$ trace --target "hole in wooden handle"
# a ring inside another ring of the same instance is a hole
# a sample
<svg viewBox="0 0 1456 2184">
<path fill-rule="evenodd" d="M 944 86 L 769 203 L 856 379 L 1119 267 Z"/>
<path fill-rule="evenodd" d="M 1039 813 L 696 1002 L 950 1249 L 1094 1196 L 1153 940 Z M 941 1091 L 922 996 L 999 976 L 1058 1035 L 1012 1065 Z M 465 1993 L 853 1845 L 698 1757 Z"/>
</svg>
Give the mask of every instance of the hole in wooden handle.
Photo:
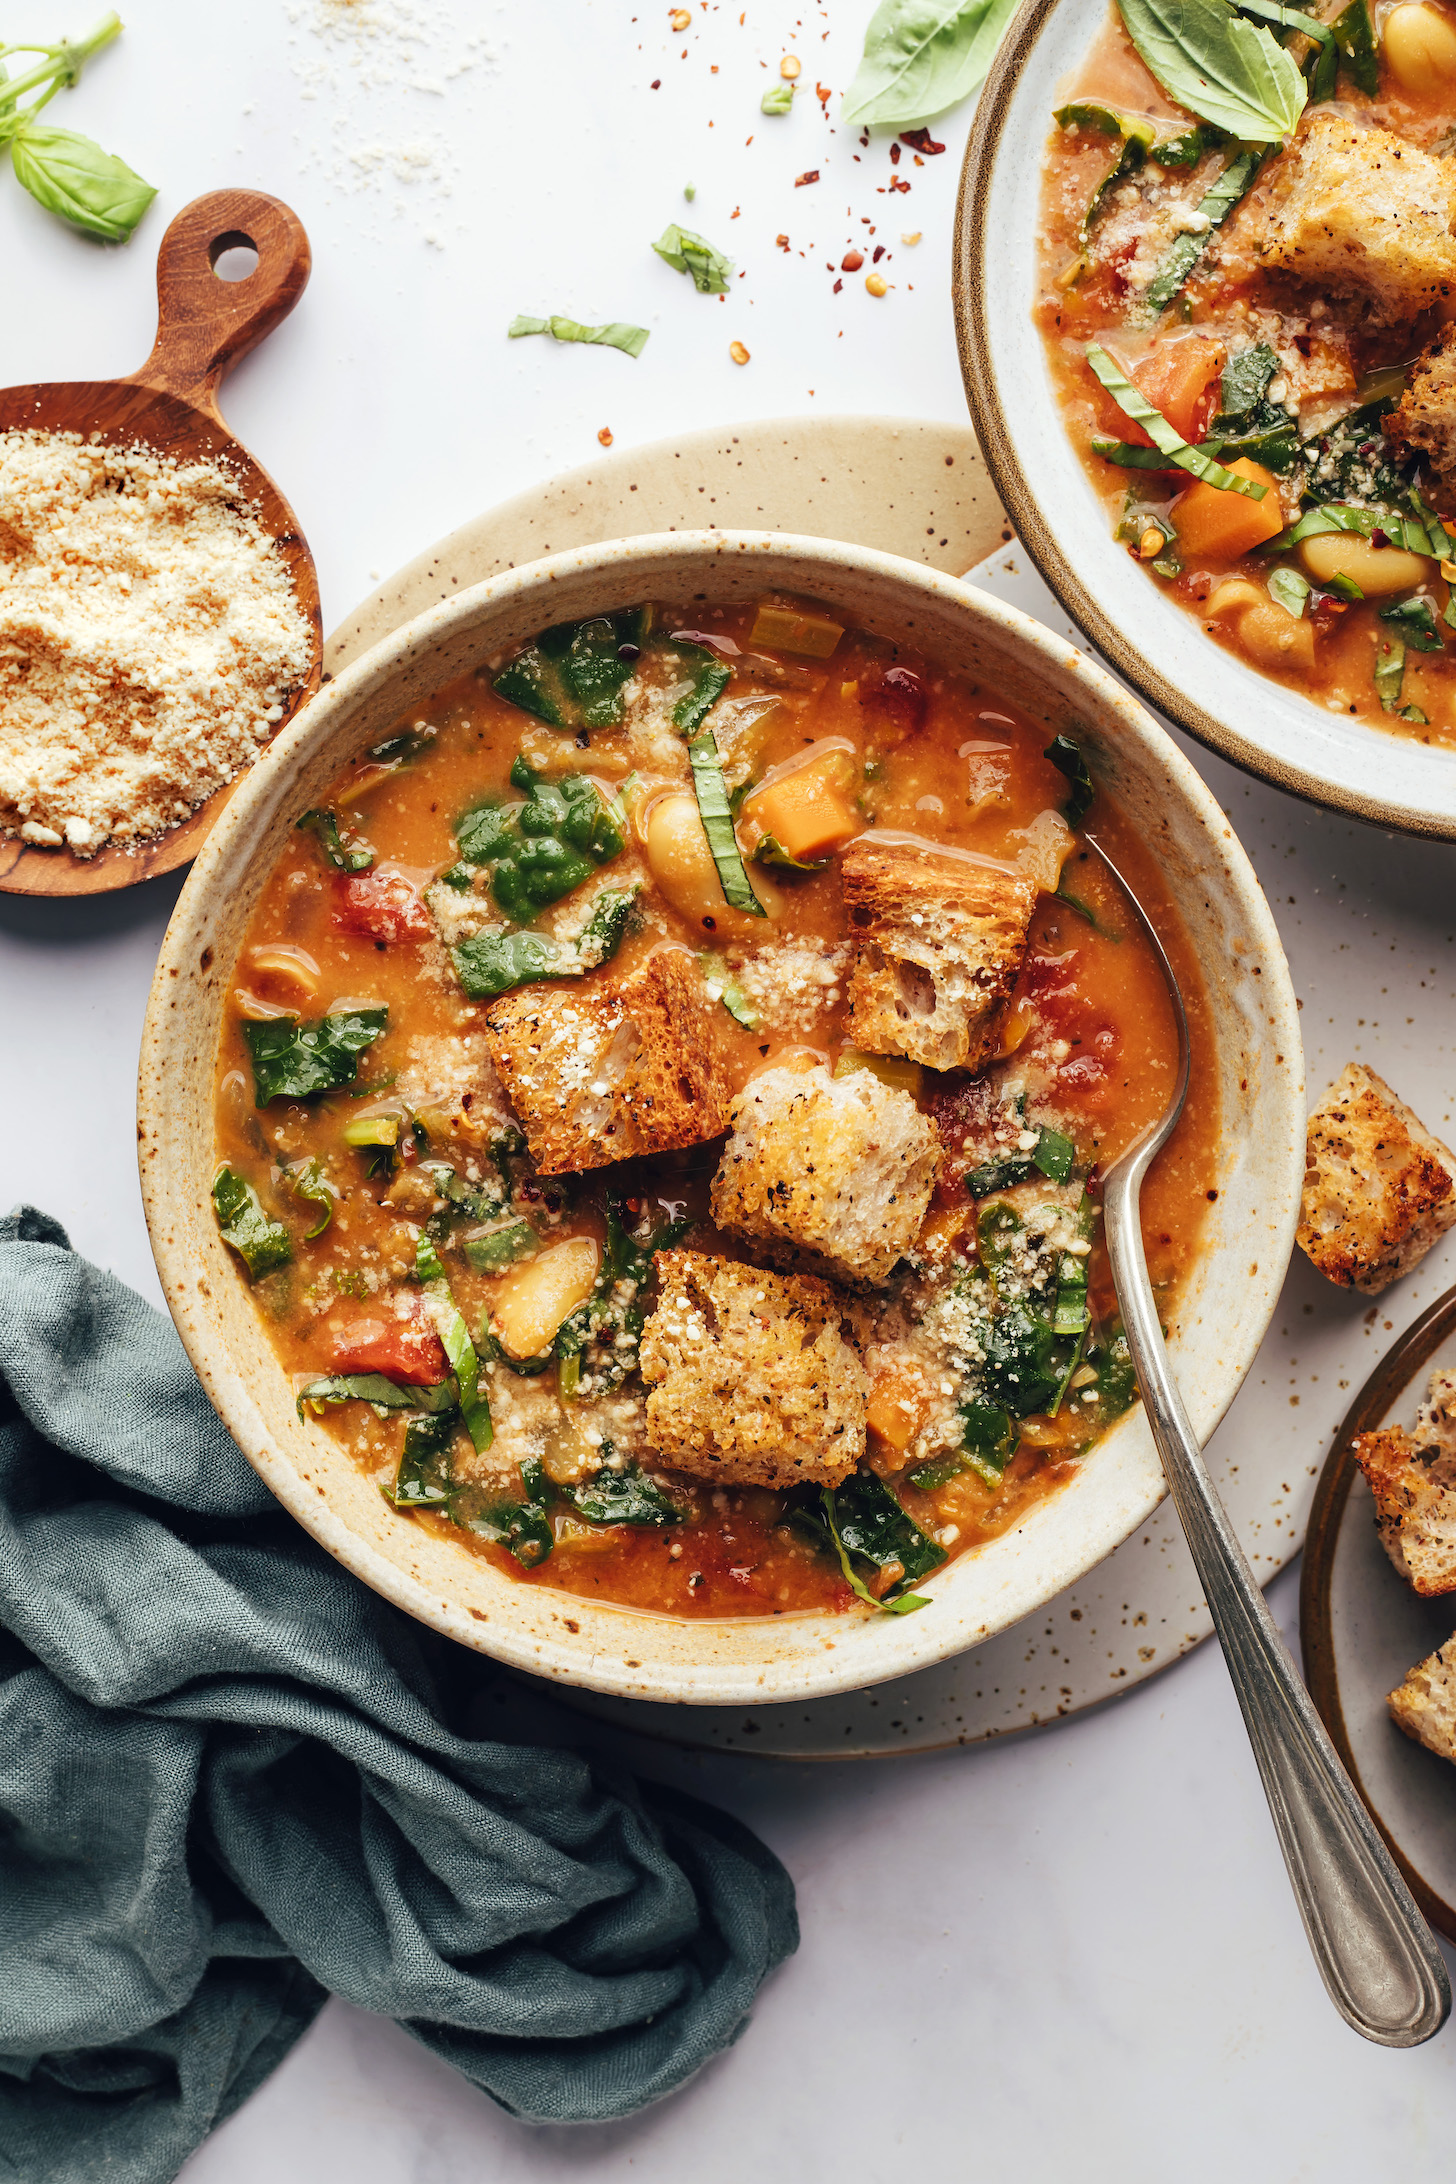
<svg viewBox="0 0 1456 2184">
<path fill-rule="evenodd" d="M 237 283 L 249 279 L 256 270 L 260 259 L 259 247 L 251 236 L 241 231 L 230 231 L 215 237 L 208 247 L 209 263 L 214 274 L 224 282 Z"/>
</svg>

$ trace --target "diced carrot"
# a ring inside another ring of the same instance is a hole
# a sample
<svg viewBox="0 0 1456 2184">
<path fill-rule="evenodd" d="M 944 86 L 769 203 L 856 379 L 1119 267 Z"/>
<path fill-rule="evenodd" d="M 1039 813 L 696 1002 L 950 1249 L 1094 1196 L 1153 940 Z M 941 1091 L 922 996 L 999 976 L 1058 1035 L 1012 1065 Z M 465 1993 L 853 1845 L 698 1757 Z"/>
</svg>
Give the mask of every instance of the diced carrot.
<svg viewBox="0 0 1456 2184">
<path fill-rule="evenodd" d="M 1223 343 L 1198 334 L 1185 334 L 1157 344 L 1145 357 L 1126 370 L 1128 376 L 1143 395 L 1157 408 L 1184 440 L 1195 444 L 1203 438 L 1221 400 L 1220 376 L 1228 357 Z M 1123 412 L 1109 393 L 1096 381 L 1099 426 L 1105 432 L 1132 445 L 1149 446 L 1153 444 L 1146 432 Z"/>
<path fill-rule="evenodd" d="M 819 858 L 863 831 L 863 822 L 844 795 L 848 770 L 845 753 L 836 748 L 772 781 L 744 802 L 743 815 L 763 835 L 771 835 L 790 856 L 805 860 Z"/>
<path fill-rule="evenodd" d="M 870 1431 L 899 1453 L 906 1449 L 918 1430 L 923 1406 L 923 1397 L 917 1388 L 892 1374 L 880 1373 L 872 1384 L 868 1401 L 867 1424 Z"/>
<path fill-rule="evenodd" d="M 1237 476 L 1266 486 L 1265 498 L 1258 500 L 1197 480 L 1173 504 L 1172 516 L 1180 554 L 1185 563 L 1191 558 L 1224 562 L 1233 560 L 1277 535 L 1285 527 L 1276 480 L 1270 472 L 1246 457 L 1226 465 Z"/>
</svg>

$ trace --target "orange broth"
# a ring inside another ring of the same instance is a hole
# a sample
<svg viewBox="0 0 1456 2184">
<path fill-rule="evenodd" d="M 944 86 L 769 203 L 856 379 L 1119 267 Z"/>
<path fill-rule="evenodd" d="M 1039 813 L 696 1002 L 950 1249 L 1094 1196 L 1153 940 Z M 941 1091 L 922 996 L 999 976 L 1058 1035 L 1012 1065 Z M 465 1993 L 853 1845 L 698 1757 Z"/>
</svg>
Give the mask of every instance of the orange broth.
<svg viewBox="0 0 1456 2184">
<path fill-rule="evenodd" d="M 488 798 L 511 799 L 510 766 L 522 754 L 536 771 L 587 770 L 606 798 L 628 786 L 633 856 L 657 795 L 685 786 L 683 744 L 630 708 L 625 725 L 564 734 L 496 695 L 494 659 L 400 725 L 404 749 L 348 767 L 328 798 L 347 842 L 363 837 L 375 861 L 357 876 L 332 869 L 315 834 L 298 832 L 266 885 L 241 952 L 217 1063 L 217 1152 L 288 1239 L 290 1262 L 257 1278 L 252 1292 L 281 1366 L 300 1388 L 334 1372 L 378 1370 L 412 1341 L 421 1233 L 433 1234 L 463 1324 L 483 1346 L 512 1271 L 482 1272 L 466 1257 L 435 1184 L 444 1163 L 461 1188 L 513 1186 L 509 1211 L 546 1241 L 606 1237 L 606 1195 L 616 1192 L 638 1220 L 686 1223 L 685 1246 L 751 1260 L 753 1247 L 712 1228 L 706 1198 L 721 1141 L 563 1177 L 537 1177 L 521 1154 L 491 1155 L 485 1091 L 472 1109 L 485 1003 L 468 999 L 421 898 L 457 861 L 456 820 Z M 1175 1063 L 1176 1039 L 1160 974 L 1093 842 L 1079 831 L 1056 894 L 1040 893 L 996 1061 L 976 1077 L 918 1074 L 914 1087 L 946 1150 L 917 1253 L 926 1281 L 977 1276 L 977 1222 L 994 1202 L 1022 1208 L 1056 1191 L 1040 1174 L 973 1201 L 965 1183 L 992 1099 L 1011 1081 L 1028 1088 L 1022 1121 L 1072 1139 L 1078 1167 L 1059 1188 L 1070 1205 L 1087 1177 L 1092 1321 L 1080 1354 L 1103 1356 L 1102 1377 L 1070 1391 L 1057 1413 L 1023 1418 L 1000 1474 L 950 1459 L 947 1477 L 917 1488 L 901 1453 L 871 1431 L 867 1465 L 947 1558 L 995 1538 L 1062 1483 L 1132 1393 L 1124 1363 L 1112 1368 L 1115 1308 L 1095 1208 L 1096 1173 L 1162 1108 Z M 1068 779 L 1044 755 L 1045 737 L 1011 703 L 946 667 L 850 629 L 823 660 L 753 643 L 754 607 L 659 609 L 657 627 L 706 635 L 733 679 L 713 711 L 727 783 L 757 782 L 814 744 L 830 751 L 855 826 L 899 832 L 1013 864 L 1067 799 Z M 481 1367 L 498 1437 L 483 1457 L 456 1433 L 453 1480 L 525 1504 L 529 1477 L 505 1458 L 523 1406 L 544 1417 L 548 1471 L 559 1432 L 579 1435 L 544 1491 L 549 1555 L 533 1566 L 436 1507 L 397 1515 L 442 1529 L 521 1581 L 678 1616 L 758 1615 L 856 1607 L 838 1558 L 801 1493 L 721 1484 L 662 1467 L 643 1440 L 633 1375 L 613 1397 L 613 1437 L 672 1507 L 665 1522 L 590 1522 L 570 1501 L 580 1481 L 582 1400 L 555 1394 L 560 1374 L 522 1380 L 504 1355 Z M 834 854 L 821 870 L 795 873 L 747 864 L 772 917 L 756 921 L 717 903 L 694 922 L 647 876 L 638 926 L 587 980 L 623 979 L 657 947 L 686 947 L 758 1020 L 750 1029 L 717 1007 L 723 1064 L 735 1089 L 782 1058 L 835 1065 L 845 1049 L 849 939 Z M 1143 1191 L 1147 1255 L 1169 1324 L 1212 1196 L 1220 1115 L 1202 977 L 1153 859 L 1107 796 L 1097 794 L 1089 823 L 1154 915 L 1189 1002 L 1194 1076 L 1184 1118 Z M 285 1011 L 312 1021 L 337 1002 L 387 1007 L 387 1027 L 361 1057 L 356 1083 L 321 1097 L 255 1101 L 247 1028 Z M 388 1493 L 399 1471 L 407 1418 L 352 1399 L 309 1412 Z M 343 1132 L 391 1109 L 400 1131 L 395 1147 L 350 1145 Z M 323 1203 L 296 1195 L 312 1161 L 329 1224 L 310 1237 Z M 639 687 L 672 672 L 648 647 L 634 671 Z M 871 1594 L 890 1589 L 885 1571 L 857 1567 Z M 738 818 L 739 842 L 752 848 L 751 797 Z"/>
</svg>

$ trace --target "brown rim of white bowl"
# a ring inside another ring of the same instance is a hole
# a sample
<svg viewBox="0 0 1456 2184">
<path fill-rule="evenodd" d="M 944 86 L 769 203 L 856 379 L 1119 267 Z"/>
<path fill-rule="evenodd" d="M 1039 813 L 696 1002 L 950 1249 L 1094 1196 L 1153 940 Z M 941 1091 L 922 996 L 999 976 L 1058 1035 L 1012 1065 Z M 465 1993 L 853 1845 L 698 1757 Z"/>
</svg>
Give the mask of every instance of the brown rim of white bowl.
<svg viewBox="0 0 1456 2184">
<path fill-rule="evenodd" d="M 750 597 L 775 584 L 831 602 L 850 619 L 1016 685 L 1019 702 L 1049 731 L 1070 726 L 1160 856 L 1180 912 L 1209 967 L 1224 1120 L 1218 1200 L 1173 1339 L 1198 1431 L 1210 1434 L 1251 1364 L 1276 1300 L 1291 1247 L 1303 1169 L 1303 1071 L 1294 999 L 1277 933 L 1256 879 L 1221 810 L 1172 741 L 1093 660 L 1026 616 L 929 569 L 855 546 L 772 534 L 712 532 L 606 542 L 515 570 L 434 607 L 366 653 L 310 703 L 242 782 L 183 890 L 159 958 L 142 1044 L 138 1132 L 144 1202 L 162 1286 L 190 1357 L 221 1418 L 280 1501 L 345 1565 L 411 1615 L 520 1669 L 629 1696 L 709 1704 L 761 1703 L 864 1687 L 946 1658 L 1030 1613 L 1124 1540 L 1162 1499 L 1162 1477 L 1140 1409 L 1115 1424 L 1070 1483 L 1034 1506 L 1011 1532 L 946 1566 L 926 1583 L 934 1605 L 908 1618 L 812 1615 L 694 1621 L 622 1608 L 509 1578 L 480 1556 L 396 1513 L 330 1435 L 298 1421 L 289 1384 L 217 1231 L 206 1196 L 215 1166 L 211 1084 L 224 1000 L 246 921 L 301 809 L 316 799 L 348 756 L 479 659 L 550 624 L 647 596 Z"/>
<path fill-rule="evenodd" d="M 987 254 L 992 171 L 1023 71 L 1050 19 L 1068 0 L 1025 0 L 994 59 L 979 100 L 962 168 L 956 213 L 952 269 L 952 295 L 962 378 L 972 419 L 992 480 L 1024 548 L 1070 617 L 1146 702 L 1231 763 L 1291 794 L 1370 823 L 1436 839 L 1456 840 L 1456 810 L 1449 814 L 1361 793 L 1270 752 L 1207 709 L 1154 665 L 1099 603 L 1064 552 L 1022 464 L 997 381 L 987 316 Z M 1086 483 L 1069 436 L 1064 451 L 1069 487 Z M 1027 154 L 1041 161 L 1042 134 L 1038 131 Z M 1394 742 L 1405 740 L 1372 727 L 1369 734 Z M 1456 750 L 1448 753 L 1456 790 Z"/>
</svg>

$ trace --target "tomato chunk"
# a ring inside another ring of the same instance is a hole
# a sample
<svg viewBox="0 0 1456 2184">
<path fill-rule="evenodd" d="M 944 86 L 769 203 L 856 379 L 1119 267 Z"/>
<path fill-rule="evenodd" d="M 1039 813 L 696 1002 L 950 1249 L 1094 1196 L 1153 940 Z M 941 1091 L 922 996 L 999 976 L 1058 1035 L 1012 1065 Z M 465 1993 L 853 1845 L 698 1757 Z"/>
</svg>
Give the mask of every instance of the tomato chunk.
<svg viewBox="0 0 1456 2184">
<path fill-rule="evenodd" d="M 428 937 L 432 929 L 431 920 L 416 890 L 401 876 L 369 873 L 352 875 L 339 881 L 334 916 L 335 928 L 387 944 Z"/>
<path fill-rule="evenodd" d="M 366 1313 L 344 1322 L 331 1321 L 326 1328 L 333 1368 L 336 1373 L 362 1374 L 377 1373 L 404 1385 L 434 1385 L 444 1379 L 448 1370 L 445 1354 L 432 1322 L 418 1314 L 408 1319 Z"/>
<path fill-rule="evenodd" d="M 1202 440 L 1221 402 L 1221 374 L 1228 357 L 1223 343 L 1198 334 L 1185 334 L 1159 343 L 1131 368 L 1123 366 L 1135 386 L 1185 440 L 1193 445 Z M 1148 434 L 1121 410 L 1110 393 L 1095 381 L 1099 429 L 1131 445 L 1147 447 L 1154 444 Z"/>
</svg>

